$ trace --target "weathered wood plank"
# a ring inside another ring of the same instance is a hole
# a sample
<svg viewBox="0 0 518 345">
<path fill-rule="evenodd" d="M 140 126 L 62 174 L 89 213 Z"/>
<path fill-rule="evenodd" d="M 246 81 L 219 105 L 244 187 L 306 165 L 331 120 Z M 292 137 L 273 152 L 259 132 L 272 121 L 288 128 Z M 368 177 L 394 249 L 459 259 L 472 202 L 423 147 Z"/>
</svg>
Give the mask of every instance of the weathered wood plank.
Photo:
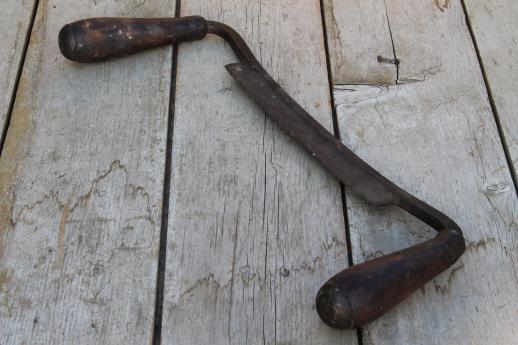
<svg viewBox="0 0 518 345">
<path fill-rule="evenodd" d="M 15 84 L 23 51 L 24 45 L 28 32 L 32 17 L 35 0 L 5 0 L 2 4 L 2 10 L 0 16 L 0 116 L 0 134 L 3 133 L 11 101 L 13 96 Z"/>
<path fill-rule="evenodd" d="M 396 56 L 400 60 L 398 85 L 378 85 L 379 79 L 373 77 L 369 85 L 336 85 L 334 91 L 341 136 L 346 144 L 396 183 L 452 216 L 465 231 L 468 245 L 466 253 L 454 267 L 442 274 L 392 311 L 364 329 L 364 344 L 512 344 L 518 339 L 517 239 L 518 202 L 489 103 L 473 45 L 465 23 L 464 13 L 459 1 L 409 1 L 387 2 L 389 29 L 379 39 L 393 40 Z M 360 262 L 417 243 L 431 236 L 430 229 L 398 210 L 372 208 L 348 193 L 347 198 L 354 262 Z M 351 17 L 352 22 L 339 24 L 354 27 L 363 23 L 363 19 Z M 360 56 L 371 51 L 360 45 L 351 55 Z M 355 11 L 353 2 L 342 11 Z M 366 59 L 358 59 L 356 63 L 362 66 Z M 339 2 L 335 1 L 335 12 Z"/>
<path fill-rule="evenodd" d="M 332 74 L 334 84 L 370 84 L 374 83 L 381 84 L 395 83 L 397 76 L 397 69 L 395 63 L 393 47 L 391 43 L 389 25 L 386 14 L 385 2 L 381 0 L 368 1 L 360 0 L 351 0 L 346 2 L 330 0 L 324 0 L 324 9 Z"/>
<path fill-rule="evenodd" d="M 172 170 L 172 181 L 164 301 L 163 344 L 271 344 L 275 343 L 340 344 L 356 344 L 356 332 L 340 332 L 329 329 L 320 321 L 314 307 L 314 299 L 321 284 L 331 276 L 347 266 L 347 249 L 339 186 L 328 174 L 261 112 L 241 90 L 224 68 L 224 64 L 237 61 L 230 48 L 217 37 L 208 37 L 204 41 L 181 45 L 179 50 Z M 284 87 L 328 128 L 332 127 L 329 94 L 319 1 L 314 0 L 266 1 L 212 1 L 182 0 L 182 15 L 198 14 L 229 24 L 241 33 L 267 69 Z"/>
<path fill-rule="evenodd" d="M 0 166 L 0 344 L 150 344 L 153 329 L 159 230 L 160 226 L 171 60 L 171 47 L 108 63 L 84 65 L 68 62 L 60 55 L 57 43 L 58 30 L 67 22 L 90 16 L 174 16 L 174 1 L 151 2 L 98 0 L 77 2 L 73 6 L 67 0 L 47 0 L 40 3 Z"/>
<path fill-rule="evenodd" d="M 477 0 L 470 0 L 465 2 L 471 25 L 478 47 L 500 121 L 505 139 L 515 171 L 518 171 L 518 124 L 517 117 L 518 101 L 516 95 L 518 76 L 518 29 L 516 25 L 518 21 L 518 2 L 510 0 L 501 0 L 488 2 Z"/>
</svg>

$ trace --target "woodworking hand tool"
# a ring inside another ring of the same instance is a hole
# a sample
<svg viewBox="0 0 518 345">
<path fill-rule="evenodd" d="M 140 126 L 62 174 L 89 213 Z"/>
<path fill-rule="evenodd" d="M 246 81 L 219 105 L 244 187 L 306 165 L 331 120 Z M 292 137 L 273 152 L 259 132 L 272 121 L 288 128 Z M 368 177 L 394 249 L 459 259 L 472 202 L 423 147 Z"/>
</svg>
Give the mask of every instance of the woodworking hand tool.
<svg viewBox="0 0 518 345">
<path fill-rule="evenodd" d="M 62 54 L 70 60 L 81 62 L 97 62 L 176 42 L 199 40 L 209 34 L 218 35 L 228 42 L 241 62 L 224 66 L 246 93 L 280 126 L 341 182 L 369 203 L 379 207 L 392 205 L 401 208 L 438 231 L 436 237 L 403 250 L 353 266 L 335 275 L 321 287 L 316 296 L 317 312 L 325 323 L 334 328 L 347 329 L 363 326 L 381 316 L 406 297 L 455 263 L 465 250 L 465 242 L 460 227 L 446 215 L 408 193 L 390 181 L 358 157 L 292 99 L 273 79 L 260 64 L 242 38 L 229 26 L 197 16 L 176 18 L 97 18 L 81 20 L 64 26 L 59 34 L 59 44 Z"/>
</svg>

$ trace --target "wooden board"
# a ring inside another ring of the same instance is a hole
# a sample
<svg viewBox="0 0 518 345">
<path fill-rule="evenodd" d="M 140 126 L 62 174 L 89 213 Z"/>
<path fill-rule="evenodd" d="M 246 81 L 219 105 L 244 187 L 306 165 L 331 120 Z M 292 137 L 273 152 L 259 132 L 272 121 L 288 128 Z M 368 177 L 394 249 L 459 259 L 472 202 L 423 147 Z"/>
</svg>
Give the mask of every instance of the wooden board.
<svg viewBox="0 0 518 345">
<path fill-rule="evenodd" d="M 330 176 L 257 108 L 225 70 L 224 64 L 237 61 L 230 47 L 217 37 L 208 37 L 202 42 L 183 44 L 179 50 L 167 253 L 162 344 L 281 344 L 296 343 L 319 344 L 356 344 L 356 333 L 331 330 L 321 322 L 315 310 L 314 299 L 321 284 L 348 265 L 343 213 L 338 183 Z M 182 0 L 182 15 L 198 14 L 230 25 L 241 33 L 267 69 L 293 97 L 330 129 L 332 124 L 321 16 L 318 0 L 263 1 L 212 1 Z"/>
<path fill-rule="evenodd" d="M 399 185 L 447 213 L 464 229 L 468 247 L 465 255 L 453 266 L 389 313 L 363 329 L 363 344 L 514 344 L 518 338 L 518 284 L 516 263 L 518 259 L 518 202 L 490 106 L 474 48 L 466 24 L 460 1 L 408 1 L 386 2 L 388 19 L 370 25 L 379 27 L 390 21 L 390 29 L 379 38 L 393 41 L 395 54 L 400 61 L 398 85 L 379 85 L 379 79 L 373 77 L 369 85 L 335 85 L 334 92 L 341 135 L 345 144 Z M 348 193 L 347 200 L 354 262 L 358 263 L 414 244 L 432 236 L 431 230 L 397 209 L 373 209 Z M 352 56 L 370 56 L 372 50 L 365 45 L 351 46 L 343 52 Z M 352 1 L 346 8 L 334 0 L 334 10 L 357 12 Z M 354 21 L 338 25 L 353 28 L 363 24 L 364 18 L 349 17 Z M 356 64 L 363 65 L 367 59 L 357 59 Z M 341 83 L 348 83 L 343 79 L 337 79 Z"/>
<path fill-rule="evenodd" d="M 334 84 L 390 84 L 395 83 L 397 76 L 397 71 L 391 39 L 385 1 L 381 0 L 366 1 L 362 0 L 350 0 L 346 2 L 331 0 L 323 0 L 329 50 L 330 66 Z"/>
<path fill-rule="evenodd" d="M 516 96 L 516 83 L 518 76 L 517 58 L 518 54 L 518 30 L 517 26 L 518 16 L 518 2 L 510 0 L 501 0 L 489 2 L 478 0 L 470 0 L 465 2 L 470 21 L 494 101 L 506 143 L 511 157 L 514 170 L 518 172 L 518 123 L 517 116 L 518 102 Z"/>
<path fill-rule="evenodd" d="M 71 3 L 65 0 L 41 0 L 0 165 L 0 344 L 150 344 L 153 333 L 157 262 L 163 187 L 164 161 L 171 66 L 171 47 L 108 63 L 81 65 L 66 61 L 60 54 L 57 42 L 58 31 L 65 23 L 91 16 L 174 16 L 173 1 L 140 2 L 136 1 L 113 2 L 105 0 Z"/>
<path fill-rule="evenodd" d="M 5 122 L 7 118 L 9 109 L 14 92 L 14 88 L 17 77 L 26 39 L 32 16 L 35 0 L 5 0 L 2 4 L 2 11 L 0 15 L 0 135 L 4 130 Z"/>
</svg>

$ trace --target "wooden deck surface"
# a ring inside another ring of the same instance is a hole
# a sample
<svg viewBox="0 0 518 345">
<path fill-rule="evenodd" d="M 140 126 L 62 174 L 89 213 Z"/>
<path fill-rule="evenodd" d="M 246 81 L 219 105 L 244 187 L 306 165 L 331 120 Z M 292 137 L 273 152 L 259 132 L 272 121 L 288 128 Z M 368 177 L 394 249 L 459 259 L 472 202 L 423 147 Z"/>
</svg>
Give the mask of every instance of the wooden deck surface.
<svg viewBox="0 0 518 345">
<path fill-rule="evenodd" d="M 358 345 L 427 344 L 518 345 L 518 198 L 517 194 L 518 144 L 518 4 L 513 0 L 320 0 L 193 0 L 121 1 L 7 0 L 0 17 L 0 344 L 342 344 Z M 240 89 L 223 66 L 236 60 L 229 46 L 216 36 L 104 63 L 85 65 L 69 62 L 61 56 L 57 43 L 58 30 L 69 21 L 98 16 L 159 17 L 196 15 L 227 23 L 241 33 L 263 65 L 303 107 L 361 157 L 397 184 L 453 217 L 465 232 L 467 251 L 457 263 L 384 316 L 359 330 L 337 331 L 322 324 L 315 310 L 314 297 L 321 284 L 344 268 L 430 238 L 433 231 L 397 209 L 371 207 L 345 189 L 270 120 Z"/>
</svg>

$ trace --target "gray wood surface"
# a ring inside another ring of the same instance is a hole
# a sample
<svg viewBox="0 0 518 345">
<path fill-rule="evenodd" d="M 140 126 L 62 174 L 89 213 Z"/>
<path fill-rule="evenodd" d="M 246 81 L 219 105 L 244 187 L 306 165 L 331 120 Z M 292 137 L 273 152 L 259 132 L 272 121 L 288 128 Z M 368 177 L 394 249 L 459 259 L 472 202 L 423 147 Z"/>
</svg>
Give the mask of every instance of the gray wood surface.
<svg viewBox="0 0 518 345">
<path fill-rule="evenodd" d="M 92 16 L 174 16 L 174 1 L 153 2 L 96 0 L 71 3 L 65 0 L 48 0 L 40 3 L 0 165 L 0 344 L 149 344 L 153 334 L 158 245 L 160 228 L 168 104 L 171 69 L 171 47 L 108 63 L 81 65 L 66 61 L 59 52 L 57 41 L 58 31 L 65 23 Z"/>
<path fill-rule="evenodd" d="M 386 5 L 384 0 L 373 0 L 369 1 L 359 0 L 340 1 L 332 0 L 323 0 L 329 51 L 330 67 L 334 84 L 374 84 L 390 84 L 395 83 L 397 76 L 393 47 L 390 37 L 388 18 L 386 14 Z"/>
<path fill-rule="evenodd" d="M 466 6 L 472 28 L 495 104 L 498 116 L 515 171 L 518 171 L 518 102 L 517 97 L 518 63 L 518 2 L 511 0 L 498 0 L 489 2 L 478 0 L 466 0 Z"/>
<path fill-rule="evenodd" d="M 2 9 L 0 16 L 0 134 L 3 132 L 14 90 L 25 42 L 32 16 L 35 0 L 4 0 L 1 5 Z"/>
<path fill-rule="evenodd" d="M 465 231 L 468 247 L 461 260 L 382 318 L 362 329 L 364 345 L 403 344 L 518 344 L 518 201 L 502 146 L 507 143 L 514 165 L 518 158 L 518 138 L 515 117 L 517 5 L 510 0 L 465 2 L 506 141 L 501 142 L 460 0 L 323 0 L 330 66 L 326 62 L 320 0 L 210 0 L 181 0 L 182 15 L 200 15 L 229 24 L 240 32 L 268 71 L 305 108 L 328 129 L 333 129 L 327 71 L 330 67 L 340 134 L 345 144 L 399 185 L 450 215 Z M 57 34 L 63 24 L 82 18 L 99 16 L 156 17 L 174 16 L 175 1 L 105 0 L 88 1 L 40 0 L 36 19 L 0 164 L 0 344 L 147 344 L 152 343 L 165 165 L 167 123 L 173 50 L 168 47 L 105 63 L 85 65 L 67 62 L 58 51 Z M 162 344 L 359 344 L 355 331 L 335 331 L 323 325 L 316 312 L 313 299 L 322 283 L 348 265 L 344 215 L 339 184 L 290 139 L 240 90 L 223 65 L 237 61 L 228 44 L 210 34 L 202 41 L 180 45 L 176 86 L 166 261 Z M 356 264 L 433 237 L 433 231 L 395 208 L 374 209 L 346 191 L 353 260 Z M 0 15 L 0 129 L 4 125 L 33 8 L 34 0 L 6 0 Z"/>
<path fill-rule="evenodd" d="M 473 45 L 466 24 L 460 1 L 410 1 L 386 2 L 388 19 L 368 23 L 369 27 L 383 27 L 390 21 L 390 28 L 378 38 L 393 43 L 396 57 L 400 60 L 398 85 L 380 83 L 376 75 L 368 85 L 335 85 L 334 91 L 341 136 L 346 144 L 396 183 L 452 216 L 464 230 L 468 245 L 465 255 L 450 269 L 439 276 L 388 314 L 364 328 L 364 344 L 516 344 L 518 339 L 517 238 L 518 202 L 490 106 Z M 354 262 L 358 263 L 422 241 L 432 236 L 431 230 L 397 209 L 373 209 L 348 193 L 347 200 Z M 342 50 L 344 55 L 359 56 L 372 54 L 368 42 Z M 364 25 L 365 18 L 350 17 L 351 22 L 340 24 L 352 28 Z M 360 65 L 371 62 L 359 59 L 355 62 Z M 348 84 L 340 75 L 338 82 Z M 356 8 L 348 6 L 348 11 L 355 12 Z M 367 28 L 357 30 L 358 36 Z M 379 20 L 377 16 L 371 16 L 372 21 Z M 339 3 L 335 1 L 335 12 Z"/>
<path fill-rule="evenodd" d="M 315 310 L 314 299 L 321 284 L 348 265 L 344 223 L 339 184 L 329 175 L 252 103 L 224 68 L 224 64 L 237 61 L 230 47 L 217 37 L 208 37 L 202 42 L 183 44 L 179 51 L 170 203 L 162 343 L 167 344 L 281 344 L 296 343 L 319 344 L 357 344 L 356 333 L 331 330 L 321 322 Z M 287 91 L 330 130 L 332 124 L 321 16 L 319 1 L 206 1 L 182 0 L 182 15 L 199 14 L 209 19 L 225 22 L 240 32 L 267 69 Z"/>
</svg>

